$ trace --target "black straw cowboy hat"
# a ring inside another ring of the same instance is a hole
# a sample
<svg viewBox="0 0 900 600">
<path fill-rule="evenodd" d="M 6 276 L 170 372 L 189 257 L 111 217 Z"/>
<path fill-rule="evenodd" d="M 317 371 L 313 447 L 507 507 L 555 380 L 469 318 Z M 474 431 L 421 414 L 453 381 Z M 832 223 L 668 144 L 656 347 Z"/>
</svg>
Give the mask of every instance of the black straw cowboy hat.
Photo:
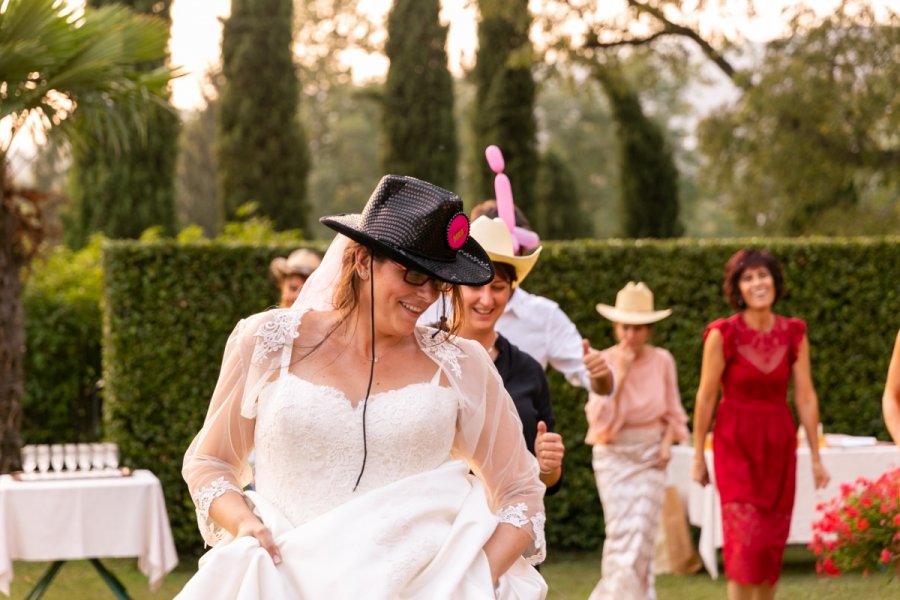
<svg viewBox="0 0 900 600">
<path fill-rule="evenodd" d="M 469 236 L 469 222 L 463 210 L 462 202 L 456 194 L 430 183 L 406 176 L 386 175 L 381 180 L 369 199 L 361 214 L 347 214 L 321 217 L 321 223 L 411 269 L 425 273 L 436 279 L 460 285 L 480 286 L 490 282 L 494 275 L 492 263 L 483 248 Z"/>
</svg>

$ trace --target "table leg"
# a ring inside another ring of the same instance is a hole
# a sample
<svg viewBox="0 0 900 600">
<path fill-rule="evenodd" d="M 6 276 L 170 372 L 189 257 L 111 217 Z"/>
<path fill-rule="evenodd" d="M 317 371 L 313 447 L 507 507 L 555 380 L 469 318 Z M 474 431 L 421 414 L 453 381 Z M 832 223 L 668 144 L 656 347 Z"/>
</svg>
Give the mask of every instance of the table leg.
<svg viewBox="0 0 900 600">
<path fill-rule="evenodd" d="M 703 493 L 704 505 L 704 516 L 699 543 L 699 553 L 706 568 L 710 576 L 714 580 L 718 578 L 718 558 L 716 540 L 716 524 L 715 517 L 718 500 L 716 492 L 713 484 L 708 484 L 704 489 Z"/>
<path fill-rule="evenodd" d="M 65 561 L 54 561 L 45 573 L 26 597 L 26 600 L 39 600 L 43 595 L 51 582 Z"/>
<path fill-rule="evenodd" d="M 107 569 L 98 559 L 94 558 L 89 560 L 112 591 L 118 600 L 131 600 L 123 584 L 116 578 L 114 574 Z"/>
</svg>

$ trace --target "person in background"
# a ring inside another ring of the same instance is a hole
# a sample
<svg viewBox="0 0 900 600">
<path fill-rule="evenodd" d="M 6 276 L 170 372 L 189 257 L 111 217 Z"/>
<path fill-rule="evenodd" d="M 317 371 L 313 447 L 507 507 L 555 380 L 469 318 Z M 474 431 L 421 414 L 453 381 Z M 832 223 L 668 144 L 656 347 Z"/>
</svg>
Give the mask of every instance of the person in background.
<svg viewBox="0 0 900 600">
<path fill-rule="evenodd" d="M 287 258 L 279 257 L 273 259 L 270 265 L 270 270 L 280 294 L 279 308 L 290 308 L 293 304 L 308 277 L 312 274 L 319 265 L 321 260 L 318 254 L 311 250 L 302 248 L 293 251 Z"/>
<path fill-rule="evenodd" d="M 775 314 L 772 307 L 783 294 L 784 282 L 781 266 L 770 252 L 759 249 L 740 249 L 726 262 L 723 293 L 736 314 L 710 323 L 705 330 L 701 372 L 694 413 L 692 478 L 703 486 L 710 483 L 704 452 L 706 437 L 716 408 L 712 445 L 716 483 L 720 497 L 724 543 L 723 552 L 729 600 L 765 600 L 773 598 L 781 571 L 783 554 L 790 528 L 795 495 L 797 432 L 787 400 L 788 385 L 793 382 L 794 402 L 807 439 L 816 441 L 819 421 L 818 402 L 811 375 L 809 344 L 804 321 Z M 817 443 L 809 444 L 813 479 L 817 490 L 826 486 L 830 478 L 821 460 Z M 720 388 L 722 397 L 716 410 Z"/>
<path fill-rule="evenodd" d="M 585 410 L 589 426 L 585 442 L 593 446 L 593 465 L 605 523 L 605 538 L 602 557 L 602 575 L 589 600 L 652 600 L 656 598 L 653 567 L 654 545 L 664 498 L 665 470 L 671 456 L 671 444 L 688 437 L 687 416 L 681 402 L 674 358 L 667 350 L 650 344 L 654 324 L 668 317 L 672 309 L 654 310 L 652 291 L 642 282 L 630 282 L 617 293 L 615 306 L 597 304 L 596 311 L 613 323 L 617 344 L 600 352 L 616 373 L 616 387 L 610 395 L 590 394 Z M 588 346 L 585 341 L 586 360 Z"/>
<path fill-rule="evenodd" d="M 600 394 L 610 393 L 613 385 L 613 374 L 603 365 L 598 363 L 593 379 L 584 364 L 583 341 L 575 325 L 557 303 L 547 298 L 529 293 L 519 285 L 497 322 L 496 329 L 513 344 L 533 357 L 546 369 L 548 365 L 563 374 L 569 383 Z M 474 207 L 469 216 L 474 221 L 482 215 L 492 219 L 498 217 L 496 202 L 488 199 Z M 516 207 L 516 226 L 531 230 L 530 222 Z M 600 362 L 599 356 L 595 359 Z"/>
<path fill-rule="evenodd" d="M 533 358 L 516 347 L 495 329 L 495 325 L 511 298 L 515 296 L 518 287 L 534 266 L 541 251 L 540 246 L 527 256 L 514 255 L 511 235 L 504 221 L 481 216 L 471 224 L 471 237 L 485 249 L 493 264 L 495 274 L 493 280 L 485 285 L 461 287 L 462 301 L 459 336 L 481 343 L 496 366 L 505 387 L 512 397 L 522 423 L 526 446 L 538 459 L 541 479 L 548 489 L 547 494 L 554 494 L 562 478 L 562 463 L 565 450 L 561 436 L 553 432 L 555 423 L 549 387 L 543 367 Z"/>
<path fill-rule="evenodd" d="M 898 332 L 888 370 L 886 384 L 882 404 L 884 419 L 891 436 L 897 446 L 900 447 L 900 330 Z"/>
</svg>

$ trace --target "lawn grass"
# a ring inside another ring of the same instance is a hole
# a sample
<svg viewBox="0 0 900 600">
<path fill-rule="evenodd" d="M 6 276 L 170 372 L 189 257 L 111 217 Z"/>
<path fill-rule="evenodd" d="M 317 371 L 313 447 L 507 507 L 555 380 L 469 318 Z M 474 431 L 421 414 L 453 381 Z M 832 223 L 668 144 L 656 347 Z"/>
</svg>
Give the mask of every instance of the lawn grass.
<svg viewBox="0 0 900 600">
<path fill-rule="evenodd" d="M 816 577 L 812 555 L 802 547 L 790 547 L 786 554 L 784 571 L 775 597 L 779 600 L 896 600 L 900 597 L 900 580 L 880 574 L 865 577 L 855 574 L 832 578 Z M 541 570 L 550 587 L 548 600 L 586 600 L 599 577 L 600 551 L 579 554 L 553 553 Z M 88 561 L 70 561 L 63 566 L 44 596 L 46 600 L 97 600 L 115 597 Z M 135 559 L 107 559 L 102 562 L 121 580 L 134 600 L 157 600 L 170 599 L 179 591 L 194 572 L 195 561 L 185 561 L 164 579 L 162 587 L 155 592 L 150 592 L 146 579 L 137 569 Z M 658 600 L 723 600 L 725 596 L 725 579 L 713 581 L 703 571 L 693 576 L 664 575 L 657 578 Z M 23 599 L 50 564 L 16 561 L 11 599 Z"/>
<path fill-rule="evenodd" d="M 114 599 L 114 595 L 88 560 L 67 561 L 55 576 L 43 597 L 44 600 L 91 600 Z M 160 588 L 154 592 L 149 591 L 148 579 L 137 569 L 137 559 L 104 559 L 100 561 L 120 580 L 133 600 L 169 600 L 177 594 L 195 571 L 196 560 L 188 564 L 180 563 L 176 569 L 165 577 Z M 14 579 L 13 579 L 10 598 L 17 600 L 24 599 L 52 563 L 14 561 Z"/>
<path fill-rule="evenodd" d="M 864 577 L 857 574 L 842 575 L 836 578 L 816 577 L 814 558 L 810 552 L 802 547 L 789 547 L 786 552 L 783 572 L 776 593 L 776 600 L 900 600 L 900 580 L 881 574 Z M 551 554 L 541 571 L 549 585 L 548 600 L 586 600 L 600 576 L 600 551 L 590 554 Z M 702 569 L 698 574 L 687 576 L 665 575 L 658 576 L 656 585 L 658 600 L 725 600 L 726 588 L 723 576 L 714 581 Z"/>
</svg>

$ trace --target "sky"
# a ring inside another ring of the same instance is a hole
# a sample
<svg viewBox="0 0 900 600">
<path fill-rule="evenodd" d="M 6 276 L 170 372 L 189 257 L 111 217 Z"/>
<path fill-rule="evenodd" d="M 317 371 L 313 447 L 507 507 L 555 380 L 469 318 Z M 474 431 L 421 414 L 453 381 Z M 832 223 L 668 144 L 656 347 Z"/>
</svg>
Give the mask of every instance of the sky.
<svg viewBox="0 0 900 600">
<path fill-rule="evenodd" d="M 187 74 L 173 83 L 173 102 L 178 108 L 187 109 L 203 106 L 203 89 L 206 73 L 218 64 L 221 38 L 221 19 L 230 13 L 230 0 L 174 0 L 171 8 L 173 21 L 170 47 L 173 64 L 182 66 Z M 783 8 L 803 2 L 800 0 L 765 0 L 757 2 L 757 16 L 753 20 L 745 18 L 743 8 L 747 0 L 727 0 L 721 8 L 717 2 L 708 0 L 707 4 L 715 6 L 715 11 L 709 10 L 696 13 L 702 28 L 716 28 L 730 35 L 740 32 L 748 41 L 764 42 L 778 35 L 784 29 Z M 448 50 L 451 71 L 458 75 L 473 62 L 477 36 L 475 0 L 442 0 L 441 20 L 449 25 Z M 389 66 L 384 55 L 370 56 L 354 54 L 351 58 L 355 76 L 360 80 L 382 77 Z M 391 0 L 360 0 L 360 9 L 381 23 L 391 4 Z M 814 9 L 821 14 L 832 10 L 841 0 L 811 0 Z M 625 0 L 599 0 L 597 4 L 612 12 L 618 11 Z M 871 0 L 876 7 L 891 6 L 900 11 L 900 0 Z M 539 4 L 541 0 L 531 0 L 533 6 Z M 685 0 L 688 4 L 700 0 Z"/>
</svg>

